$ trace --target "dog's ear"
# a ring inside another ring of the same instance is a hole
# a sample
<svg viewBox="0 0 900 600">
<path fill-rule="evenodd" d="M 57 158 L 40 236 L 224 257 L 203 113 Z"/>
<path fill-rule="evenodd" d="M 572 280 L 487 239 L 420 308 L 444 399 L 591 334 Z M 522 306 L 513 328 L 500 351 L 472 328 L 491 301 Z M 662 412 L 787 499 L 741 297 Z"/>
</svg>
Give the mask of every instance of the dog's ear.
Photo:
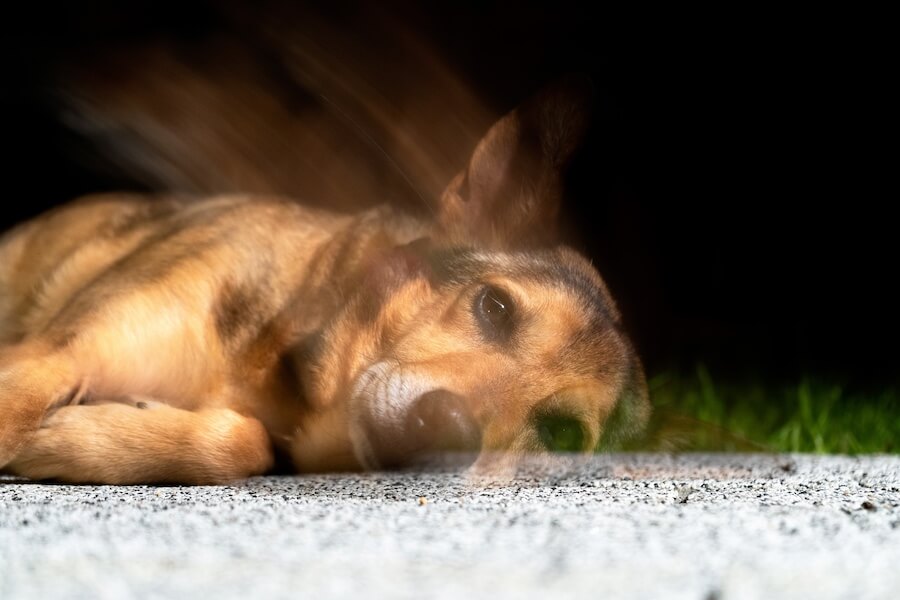
<svg viewBox="0 0 900 600">
<path fill-rule="evenodd" d="M 586 131 L 592 94 L 590 81 L 572 75 L 545 89 L 495 123 L 475 149 L 467 168 L 453 179 L 442 195 L 438 213 L 439 231 L 453 242 L 464 244 L 476 243 L 488 247 L 531 246 L 552 242 L 556 233 L 556 219 L 563 190 L 563 173 Z"/>
</svg>

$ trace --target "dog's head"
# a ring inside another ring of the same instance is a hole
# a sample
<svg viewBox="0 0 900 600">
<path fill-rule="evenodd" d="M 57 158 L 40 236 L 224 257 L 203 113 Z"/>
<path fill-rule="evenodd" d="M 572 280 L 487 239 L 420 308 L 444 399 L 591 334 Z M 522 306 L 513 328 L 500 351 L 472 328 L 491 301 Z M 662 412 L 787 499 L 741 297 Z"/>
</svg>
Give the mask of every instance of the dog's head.
<svg viewBox="0 0 900 600">
<path fill-rule="evenodd" d="M 550 450 L 589 452 L 605 442 L 624 438 L 641 429 L 650 413 L 642 367 L 623 329 L 619 312 L 599 274 L 587 260 L 568 248 L 547 246 L 553 238 L 562 187 L 561 175 L 585 128 L 586 95 L 570 82 L 549 89 L 500 120 L 479 144 L 466 170 L 455 177 L 441 198 L 434 236 L 395 249 L 371 264 L 344 310 L 320 336 L 306 372 L 308 396 L 339 399 L 355 461 L 367 468 L 402 466 L 440 451 L 468 451 L 470 456 L 512 456 Z M 299 452 L 304 465 L 329 464 L 315 452 L 335 451 L 333 432 L 330 443 L 311 444 Z"/>
</svg>

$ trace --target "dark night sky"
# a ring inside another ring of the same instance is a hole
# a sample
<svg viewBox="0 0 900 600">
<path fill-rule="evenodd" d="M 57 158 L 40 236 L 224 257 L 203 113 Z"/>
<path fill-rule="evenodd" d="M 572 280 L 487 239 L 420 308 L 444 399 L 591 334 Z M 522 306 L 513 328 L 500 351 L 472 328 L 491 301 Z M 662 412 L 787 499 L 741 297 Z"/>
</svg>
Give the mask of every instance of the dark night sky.
<svg viewBox="0 0 900 600">
<path fill-rule="evenodd" d="M 536 3 L 527 8 L 504 2 L 441 2 L 409 12 L 409 19 L 499 112 L 510 108 L 542 84 L 568 72 L 590 73 L 597 88 L 597 119 L 570 175 L 566 217 L 572 242 L 594 259 L 619 299 L 641 351 L 652 368 L 705 361 L 720 372 L 763 373 L 779 378 L 814 372 L 873 384 L 898 381 L 896 262 L 896 228 L 884 205 L 897 199 L 884 185 L 887 160 L 883 115 L 884 81 L 878 57 L 878 36 L 855 30 L 851 22 L 797 14 L 681 13 L 628 14 L 602 8 L 589 18 L 572 3 Z M 40 82 L 53 61 L 98 32 L 181 33 L 216 25 L 204 3 L 139 4 L 124 17 L 114 3 L 96 2 L 93 9 L 58 20 L 35 14 L 7 17 L 1 57 L 5 81 L 0 103 L 4 140 L 6 190 L 0 220 L 2 228 L 80 193 L 134 184 L 85 170 L 70 158 L 71 137 L 44 104 Z"/>
</svg>

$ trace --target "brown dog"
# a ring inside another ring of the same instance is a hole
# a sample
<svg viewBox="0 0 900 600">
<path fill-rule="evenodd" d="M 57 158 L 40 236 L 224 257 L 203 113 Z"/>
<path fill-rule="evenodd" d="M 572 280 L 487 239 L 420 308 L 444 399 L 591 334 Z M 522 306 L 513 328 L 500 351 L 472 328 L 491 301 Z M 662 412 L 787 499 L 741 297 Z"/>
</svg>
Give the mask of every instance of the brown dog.
<svg viewBox="0 0 900 600">
<path fill-rule="evenodd" d="M 563 89 L 548 91 L 500 120 L 477 147 L 467 169 L 448 185 L 434 219 L 419 219 L 382 207 L 352 217 L 306 208 L 278 198 L 228 196 L 198 201 L 110 196 L 89 197 L 22 225 L 0 240 L 0 468 L 26 477 L 119 484 L 149 482 L 218 483 L 271 470 L 276 451 L 289 457 L 297 470 L 366 469 L 404 465 L 435 452 L 458 450 L 513 456 L 540 450 L 586 451 L 641 429 L 650 413 L 642 368 L 621 327 L 619 314 L 599 275 L 585 259 L 563 247 L 537 249 L 551 239 L 561 188 L 560 175 L 583 130 L 583 110 Z"/>
</svg>

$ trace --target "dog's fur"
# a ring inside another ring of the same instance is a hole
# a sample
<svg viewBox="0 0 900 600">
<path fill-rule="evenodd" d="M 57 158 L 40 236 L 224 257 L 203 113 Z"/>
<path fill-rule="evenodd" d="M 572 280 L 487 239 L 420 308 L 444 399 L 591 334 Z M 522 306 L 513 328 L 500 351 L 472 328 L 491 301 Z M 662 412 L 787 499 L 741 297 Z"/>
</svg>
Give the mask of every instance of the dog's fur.
<svg viewBox="0 0 900 600">
<path fill-rule="evenodd" d="M 573 153 L 584 125 L 583 107 L 563 88 L 543 93 L 497 122 L 477 147 L 467 168 L 450 183 L 432 220 L 411 217 L 385 207 L 350 216 L 310 209 L 279 198 L 228 196 L 201 200 L 104 196 L 85 198 L 18 227 L 0 241 L 0 468 L 25 477 L 118 484 L 147 482 L 216 483 L 269 471 L 278 452 L 299 471 L 374 468 L 404 464 L 424 449 L 452 449 L 461 438 L 466 449 L 513 456 L 542 449 L 547 437 L 541 419 L 558 418 L 581 430 L 578 449 L 589 452 L 604 441 L 636 432 L 647 420 L 649 409 L 642 367 L 621 327 L 620 316 L 598 273 L 585 259 L 565 247 L 549 247 L 561 192 L 561 173 Z M 446 434 L 453 444 L 432 443 Z"/>
</svg>

